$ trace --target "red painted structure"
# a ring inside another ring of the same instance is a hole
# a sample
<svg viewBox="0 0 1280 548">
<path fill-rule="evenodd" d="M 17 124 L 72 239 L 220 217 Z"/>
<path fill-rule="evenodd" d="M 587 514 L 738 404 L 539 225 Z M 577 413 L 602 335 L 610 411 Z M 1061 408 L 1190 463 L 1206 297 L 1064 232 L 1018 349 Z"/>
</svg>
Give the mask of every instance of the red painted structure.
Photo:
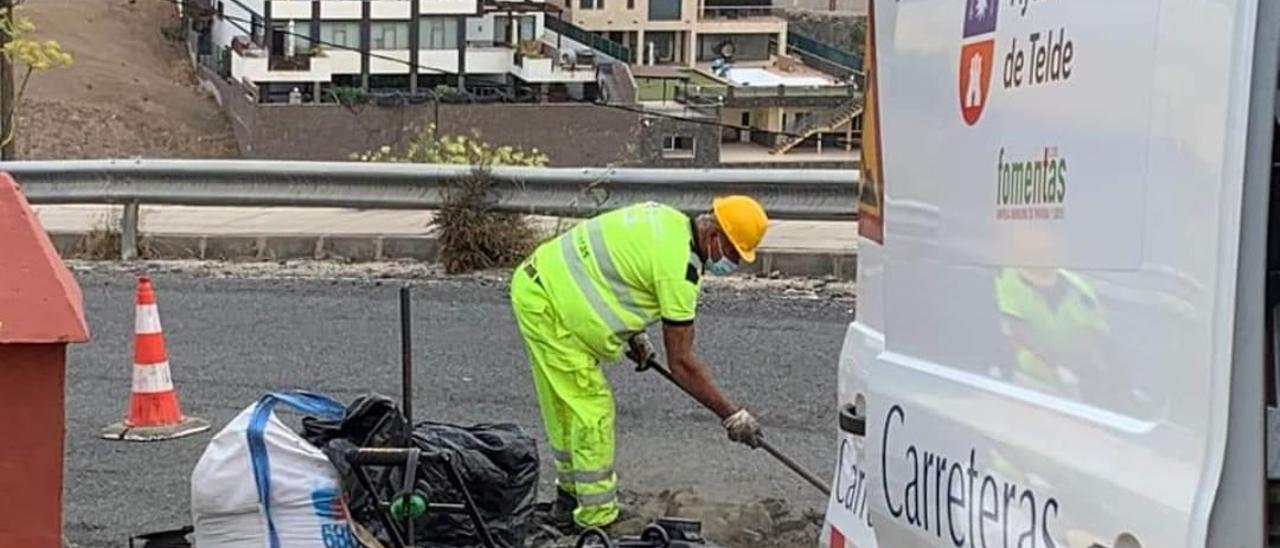
<svg viewBox="0 0 1280 548">
<path fill-rule="evenodd" d="M 4 439 L 0 446 L 0 547 L 60 548 L 62 531 L 62 487 L 64 424 L 64 393 L 66 344 L 88 341 L 80 288 L 63 263 L 14 180 L 6 173 L 0 173 L 0 415 L 4 420 Z"/>
</svg>

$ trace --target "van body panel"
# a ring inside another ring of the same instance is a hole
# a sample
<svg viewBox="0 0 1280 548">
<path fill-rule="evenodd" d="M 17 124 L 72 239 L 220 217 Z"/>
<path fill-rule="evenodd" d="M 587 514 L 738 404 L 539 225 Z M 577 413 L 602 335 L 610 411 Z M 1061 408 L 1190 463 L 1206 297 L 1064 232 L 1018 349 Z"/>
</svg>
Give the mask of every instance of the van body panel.
<svg viewBox="0 0 1280 548">
<path fill-rule="evenodd" d="M 858 319 L 849 330 L 840 362 L 839 405 L 866 399 L 865 449 L 852 460 L 871 475 L 867 495 L 873 533 L 879 546 L 1113 546 L 1119 538 L 1132 538 L 1144 546 L 1204 546 L 1227 441 L 1245 141 L 1258 1 L 1063 0 L 873 0 L 875 65 L 883 165 L 883 245 L 860 238 Z"/>
<path fill-rule="evenodd" d="M 847 329 L 839 358 L 837 386 L 837 410 L 851 405 L 864 418 L 866 407 L 867 368 L 883 350 L 882 315 L 882 298 L 878 289 L 883 287 L 882 249 L 877 242 L 859 237 L 859 266 L 856 276 L 859 298 L 856 318 Z M 870 470 L 871 464 L 867 459 L 867 438 L 840 431 L 837 436 L 838 450 L 830 497 L 820 543 L 823 548 L 849 546 L 860 548 L 877 548 L 871 523 L 869 491 L 874 477 Z M 839 539 L 832 543 L 833 534 Z"/>
<path fill-rule="evenodd" d="M 1240 216 L 1235 262 L 1239 265 L 1235 278 L 1232 330 L 1223 336 L 1231 338 L 1230 397 L 1226 440 L 1221 476 L 1212 489 L 1213 503 L 1206 536 L 1208 546 L 1245 546 L 1261 544 L 1259 538 L 1267 538 L 1270 545 L 1275 545 L 1275 537 L 1268 532 L 1266 490 L 1272 486 L 1258 480 L 1269 477 L 1265 468 L 1271 446 L 1266 432 L 1267 386 L 1258 380 L 1268 378 L 1266 369 L 1271 363 L 1265 351 L 1276 326 L 1266 327 L 1265 315 L 1268 306 L 1276 306 L 1268 299 L 1266 277 L 1276 258 L 1271 253 L 1269 244 L 1278 235 L 1270 233 L 1272 200 L 1271 181 L 1275 168 L 1274 148 L 1277 88 L 1277 68 L 1280 64 L 1280 2 L 1260 2 L 1254 20 L 1242 13 L 1241 24 L 1255 28 L 1254 34 L 1242 33 L 1236 48 L 1244 52 L 1236 56 L 1236 61 L 1253 69 L 1248 79 L 1250 92 L 1241 132 L 1244 139 L 1243 191 L 1239 206 Z M 1243 87 L 1245 82 L 1232 82 Z"/>
</svg>

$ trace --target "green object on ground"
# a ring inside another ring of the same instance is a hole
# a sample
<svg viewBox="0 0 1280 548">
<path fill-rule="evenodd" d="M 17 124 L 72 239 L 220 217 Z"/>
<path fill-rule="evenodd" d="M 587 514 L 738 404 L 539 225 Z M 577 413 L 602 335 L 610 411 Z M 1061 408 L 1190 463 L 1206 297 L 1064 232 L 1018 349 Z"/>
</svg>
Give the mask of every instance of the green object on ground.
<svg viewBox="0 0 1280 548">
<path fill-rule="evenodd" d="M 390 511 L 393 516 L 398 519 L 403 519 L 407 517 L 415 519 L 425 514 L 427 507 L 427 498 L 420 493 L 415 492 L 407 497 L 400 497 L 396 498 L 390 505 Z M 405 503 L 406 498 L 408 499 L 408 504 Z"/>
</svg>

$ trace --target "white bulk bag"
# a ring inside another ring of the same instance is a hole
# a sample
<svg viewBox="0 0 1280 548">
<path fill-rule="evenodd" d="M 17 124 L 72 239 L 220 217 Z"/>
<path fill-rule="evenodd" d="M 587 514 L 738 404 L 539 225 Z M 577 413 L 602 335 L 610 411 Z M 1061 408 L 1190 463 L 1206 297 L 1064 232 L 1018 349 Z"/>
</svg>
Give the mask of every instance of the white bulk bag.
<svg viewBox="0 0 1280 548">
<path fill-rule="evenodd" d="M 325 455 L 278 419 L 273 411 L 276 404 L 284 404 L 303 413 L 323 419 L 336 420 L 343 416 L 344 406 L 325 396 L 301 391 L 272 392 L 244 410 L 213 438 L 197 463 L 191 475 L 191 508 L 195 533 L 195 545 L 201 548 L 354 548 L 358 546 L 349 528 L 347 512 L 341 494 L 339 474 Z"/>
</svg>

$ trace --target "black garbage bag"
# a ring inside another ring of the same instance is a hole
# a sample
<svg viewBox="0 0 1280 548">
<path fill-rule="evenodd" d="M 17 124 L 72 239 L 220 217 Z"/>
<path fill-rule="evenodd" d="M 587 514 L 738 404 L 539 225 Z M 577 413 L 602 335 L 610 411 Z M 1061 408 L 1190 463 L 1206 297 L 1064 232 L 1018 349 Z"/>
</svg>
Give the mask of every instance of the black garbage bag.
<svg viewBox="0 0 1280 548">
<path fill-rule="evenodd" d="M 357 480 L 345 456 L 347 449 L 358 447 L 404 447 L 407 438 L 422 451 L 414 487 L 427 495 L 428 501 L 442 503 L 463 503 L 463 495 L 453 486 L 445 461 L 452 462 L 460 474 L 497 547 L 521 548 L 531 524 L 540 466 L 536 442 L 517 425 L 506 423 L 463 426 L 427 421 L 418 424 L 409 437 L 406 420 L 393 400 L 379 395 L 368 395 L 354 399 L 342 421 L 303 420 L 303 436 L 324 451 L 342 476 L 351 516 L 382 542 L 389 543 L 391 539 L 378 513 L 382 511 Z M 429 511 L 415 520 L 415 545 L 422 547 L 457 548 L 484 546 L 468 515 Z M 380 500 L 388 501 L 404 488 L 403 475 L 398 468 L 365 467 Z"/>
<path fill-rule="evenodd" d="M 334 439 L 344 439 L 358 447 L 403 447 L 409 432 L 407 421 L 395 401 L 387 397 L 375 394 L 358 397 L 348 405 L 343 418 L 339 421 L 328 421 L 306 416 L 302 421 L 303 427 L 302 436 L 317 447 L 324 448 Z"/>
<path fill-rule="evenodd" d="M 460 426 L 434 422 L 421 422 L 413 431 L 413 444 L 423 450 L 425 463 L 419 465 L 419 483 L 424 481 L 432 487 L 429 491 L 431 500 L 443 502 L 462 502 L 463 496 L 449 481 L 443 466 L 429 464 L 431 452 L 450 455 L 498 545 L 511 548 L 522 547 L 532 520 L 540 467 L 536 441 L 515 424 L 507 423 Z M 471 521 L 466 515 L 439 514 L 425 516 L 415 527 L 419 527 L 432 546 L 468 547 L 481 546 Z"/>
</svg>

